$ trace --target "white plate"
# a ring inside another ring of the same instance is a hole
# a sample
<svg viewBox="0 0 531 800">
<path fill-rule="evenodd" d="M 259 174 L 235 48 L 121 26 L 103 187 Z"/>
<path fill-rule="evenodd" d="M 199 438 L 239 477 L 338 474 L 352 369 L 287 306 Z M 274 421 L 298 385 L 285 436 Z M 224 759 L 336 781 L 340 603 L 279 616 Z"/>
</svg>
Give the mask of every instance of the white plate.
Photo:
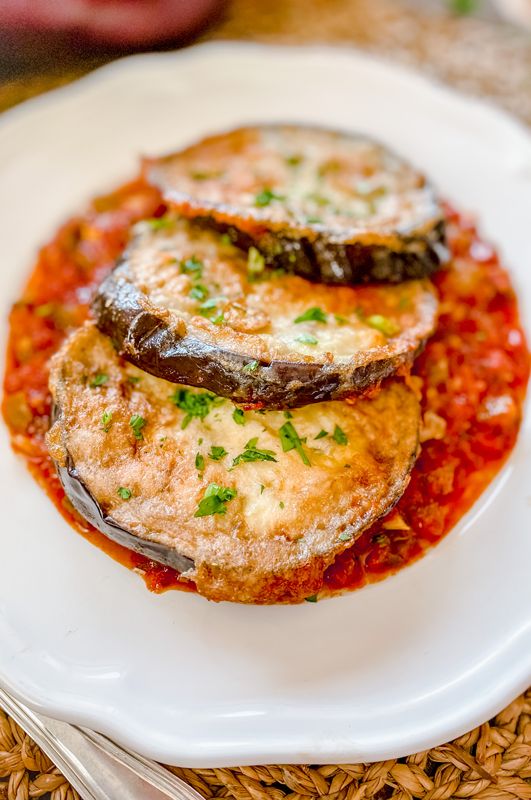
<svg viewBox="0 0 531 800">
<path fill-rule="evenodd" d="M 300 762 L 356 762 L 406 754 L 443 742 L 491 716 L 526 686 L 531 677 L 531 430 L 529 414 L 516 451 L 499 479 L 461 524 L 421 561 L 380 584 L 316 605 L 264 608 L 210 603 L 192 594 L 149 595 L 140 579 L 101 553 L 68 527 L 10 450 L 4 425 L 0 433 L 0 484 L 2 564 L 0 587 L 0 673 L 23 700 L 48 714 L 89 725 L 146 754 L 167 762 L 196 766 Z M 527 320 L 531 320 L 531 238 L 528 231 L 531 202 L 531 142 L 526 132 L 508 117 L 471 99 L 458 96 L 402 69 L 344 50 L 271 48 L 223 43 L 175 53 L 132 57 L 5 115 L 0 121 L 0 231 L 2 321 L 25 280 L 38 245 L 52 235 L 56 225 L 95 193 L 136 172 L 139 153 L 168 151 L 204 134 L 244 122 L 278 120 L 308 121 L 365 131 L 387 142 L 428 171 L 445 195 L 480 214 L 483 228 L 500 247 L 512 271 Z"/>
</svg>

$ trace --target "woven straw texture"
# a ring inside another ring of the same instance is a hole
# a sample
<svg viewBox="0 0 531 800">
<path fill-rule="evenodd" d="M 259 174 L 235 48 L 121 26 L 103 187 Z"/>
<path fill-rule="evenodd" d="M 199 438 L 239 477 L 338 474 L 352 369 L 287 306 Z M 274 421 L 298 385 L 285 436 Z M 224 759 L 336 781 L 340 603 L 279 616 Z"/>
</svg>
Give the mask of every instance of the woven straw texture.
<svg viewBox="0 0 531 800">
<path fill-rule="evenodd" d="M 486 13 L 483 18 L 450 16 L 435 0 L 232 0 L 224 16 L 202 38 L 250 39 L 280 43 L 331 42 L 354 45 L 416 67 L 465 91 L 487 97 L 531 124 L 531 37 L 512 27 L 493 22 Z M 447 744 L 405 758 L 371 764 L 312 766 L 289 765 L 200 770 L 174 769 L 175 773 L 193 786 L 206 798 L 225 797 L 240 800 L 306 800 L 323 797 L 339 800 L 386 800 L 390 798 L 432 800 L 471 798 L 478 800 L 531 800 L 531 690 L 514 701 L 492 721 Z M 26 800 L 33 797 L 54 800 L 78 800 L 77 794 L 47 758 L 13 721 L 0 711 L 0 800 Z M 42 75 L 11 80 L 0 87 L 0 111 L 29 97 L 72 80 L 108 59 L 95 57 L 90 62 L 70 60 Z"/>
<path fill-rule="evenodd" d="M 288 765 L 196 770 L 173 768 L 174 772 L 195 788 L 206 798 L 224 797 L 239 800 L 309 800 L 313 798 L 329 798 L 333 800 L 386 800 L 391 797 L 400 800 L 450 800 L 454 798 L 473 798 L 477 800 L 531 800 L 531 689 L 513 702 L 495 718 L 452 742 L 402 759 L 366 764 L 311 766 Z M 25 800 L 45 797 L 50 793 L 51 800 L 78 800 L 78 795 L 34 744 L 13 721 L 0 711 L 0 800 Z"/>
</svg>

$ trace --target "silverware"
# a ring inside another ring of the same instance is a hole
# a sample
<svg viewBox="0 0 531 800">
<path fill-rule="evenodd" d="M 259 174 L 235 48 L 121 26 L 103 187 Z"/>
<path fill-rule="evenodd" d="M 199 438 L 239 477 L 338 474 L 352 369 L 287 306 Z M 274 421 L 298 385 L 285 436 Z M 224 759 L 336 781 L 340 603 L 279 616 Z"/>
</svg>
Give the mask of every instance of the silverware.
<svg viewBox="0 0 531 800">
<path fill-rule="evenodd" d="M 154 762 L 117 745 L 106 737 L 93 731 L 56 720 L 30 710 L 0 686 L 0 704 L 49 757 L 60 770 L 84 800 L 174 800 L 203 800 L 200 794 L 170 772 Z"/>
</svg>

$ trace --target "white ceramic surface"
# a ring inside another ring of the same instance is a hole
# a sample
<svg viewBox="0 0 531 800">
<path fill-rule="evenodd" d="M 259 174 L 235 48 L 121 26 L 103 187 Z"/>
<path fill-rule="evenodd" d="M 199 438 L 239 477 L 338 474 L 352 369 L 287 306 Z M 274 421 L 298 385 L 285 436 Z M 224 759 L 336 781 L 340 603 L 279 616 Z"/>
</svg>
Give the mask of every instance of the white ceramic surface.
<svg viewBox="0 0 531 800">
<path fill-rule="evenodd" d="M 421 561 L 380 584 L 316 605 L 264 608 L 209 603 L 192 594 L 149 595 L 140 579 L 105 556 L 68 527 L 10 450 L 5 426 L 0 426 L 1 579 L 0 584 L 0 675 L 25 702 L 48 714 L 92 726 L 145 754 L 170 762 L 195 766 L 299 762 L 354 762 L 402 755 L 440 743 L 489 717 L 525 687 L 531 678 L 531 428 L 529 414 L 517 448 L 498 480 L 456 529 Z M 139 154 L 167 151 L 204 134 L 244 122 L 279 120 L 308 121 L 366 131 L 393 146 L 428 171 L 446 197 L 479 213 L 483 230 L 499 245 L 517 285 L 525 318 L 531 321 L 531 141 L 524 129 L 500 112 L 432 84 L 404 70 L 346 50 L 267 48 L 226 43 L 202 46 L 174 54 L 138 56 L 103 69 L 76 84 L 26 104 L 0 118 L 0 221 L 2 353 L 7 310 L 26 278 L 38 246 L 53 234 L 55 226 L 94 194 L 135 173 Z"/>
</svg>

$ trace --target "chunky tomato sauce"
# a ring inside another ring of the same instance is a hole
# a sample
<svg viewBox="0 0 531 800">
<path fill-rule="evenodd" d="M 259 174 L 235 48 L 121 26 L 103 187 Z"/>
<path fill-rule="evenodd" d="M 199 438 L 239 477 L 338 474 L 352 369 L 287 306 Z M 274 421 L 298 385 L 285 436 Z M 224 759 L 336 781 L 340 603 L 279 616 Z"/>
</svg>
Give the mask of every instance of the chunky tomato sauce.
<svg viewBox="0 0 531 800">
<path fill-rule="evenodd" d="M 447 207 L 449 242 L 453 258 L 450 266 L 433 277 L 441 302 L 438 328 L 414 367 L 412 380 L 422 394 L 424 421 L 422 450 L 407 489 L 395 509 L 366 532 L 325 571 L 322 590 L 326 592 L 358 587 L 394 572 L 414 560 L 449 531 L 483 491 L 504 462 L 516 440 L 531 362 L 519 319 L 516 299 L 508 277 L 492 247 L 481 240 L 472 221 Z M 48 387 L 48 361 L 66 335 L 88 317 L 91 294 L 124 248 L 132 222 L 160 214 L 165 210 L 158 193 L 139 180 L 95 200 L 87 213 L 68 222 L 42 250 L 21 298 L 12 308 L 2 411 L 11 432 L 12 444 L 65 517 L 76 529 L 124 565 L 141 571 L 150 590 L 194 587 L 169 568 L 156 564 L 108 540 L 78 515 L 63 491 L 45 445 L 44 435 L 50 425 L 51 403 Z"/>
</svg>

